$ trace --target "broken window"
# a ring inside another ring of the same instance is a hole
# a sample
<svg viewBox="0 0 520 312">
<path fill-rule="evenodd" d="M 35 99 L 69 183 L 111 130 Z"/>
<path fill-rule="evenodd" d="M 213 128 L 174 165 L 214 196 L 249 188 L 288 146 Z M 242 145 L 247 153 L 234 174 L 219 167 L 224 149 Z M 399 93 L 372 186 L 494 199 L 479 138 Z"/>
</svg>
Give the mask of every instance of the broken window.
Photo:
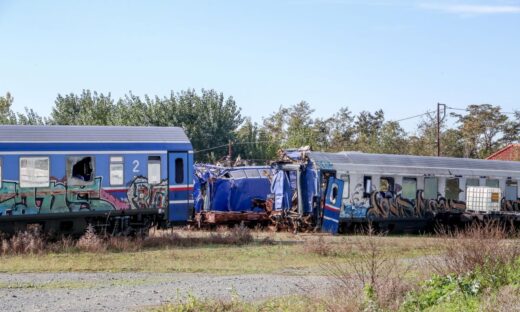
<svg viewBox="0 0 520 312">
<path fill-rule="evenodd" d="M 364 197 L 366 198 L 370 197 L 370 194 L 372 190 L 372 177 L 370 176 L 364 176 Z"/>
<path fill-rule="evenodd" d="M 331 204 L 336 204 L 337 197 L 338 195 L 338 191 L 339 189 L 337 184 L 335 182 L 332 186 L 329 201 L 330 199 Z"/>
<path fill-rule="evenodd" d="M 182 158 L 176 158 L 175 163 L 175 183 L 179 184 L 184 182 L 184 162 Z"/>
<path fill-rule="evenodd" d="M 394 178 L 390 177 L 381 177 L 380 182 L 380 186 L 379 190 L 382 192 L 393 192 L 394 190 Z"/>
<path fill-rule="evenodd" d="M 426 177 L 424 180 L 425 187 L 424 194 L 425 199 L 437 199 L 438 191 L 438 178 L 434 177 Z"/>
<path fill-rule="evenodd" d="M 90 156 L 72 156 L 67 158 L 67 175 L 71 184 L 82 184 L 86 182 L 92 182 L 94 179 L 94 157 Z"/>
<path fill-rule="evenodd" d="M 161 157 L 159 156 L 149 156 L 148 159 L 148 183 L 153 184 L 159 184 L 161 181 Z"/>
<path fill-rule="evenodd" d="M 115 186 L 119 186 L 124 184 L 124 166 L 123 157 L 121 156 L 113 156 L 111 157 L 110 158 L 110 185 Z"/>
<path fill-rule="evenodd" d="M 445 195 L 445 199 L 458 200 L 459 198 L 459 191 L 460 193 L 459 184 L 459 179 L 457 178 L 451 178 L 446 180 Z"/>
<path fill-rule="evenodd" d="M 405 177 L 403 178 L 402 193 L 402 197 L 409 200 L 413 200 L 416 198 L 417 186 L 417 178 Z"/>
<path fill-rule="evenodd" d="M 50 174 L 49 163 L 49 157 L 20 157 L 20 187 L 49 187 L 49 178 Z"/>
</svg>

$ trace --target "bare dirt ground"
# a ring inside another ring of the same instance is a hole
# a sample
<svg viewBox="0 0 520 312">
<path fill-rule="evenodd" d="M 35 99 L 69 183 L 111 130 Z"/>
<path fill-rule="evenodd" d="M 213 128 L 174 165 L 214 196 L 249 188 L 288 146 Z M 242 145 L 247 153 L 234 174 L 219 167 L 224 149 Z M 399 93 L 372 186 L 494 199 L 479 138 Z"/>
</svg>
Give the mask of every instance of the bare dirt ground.
<svg viewBox="0 0 520 312">
<path fill-rule="evenodd" d="M 259 275 L 239 275 L 227 276 L 204 274 L 172 273 L 38 273 L 0 274 L 0 311 L 138 311 L 169 302 L 174 302 L 185 299 L 190 295 L 200 298 L 208 298 L 229 300 L 233 297 L 248 301 L 260 300 L 271 297 L 302 293 L 311 289 L 318 289 L 323 290 L 329 287 L 330 283 L 326 278 L 317 276 L 309 276 L 303 277 L 265 274 Z"/>
</svg>

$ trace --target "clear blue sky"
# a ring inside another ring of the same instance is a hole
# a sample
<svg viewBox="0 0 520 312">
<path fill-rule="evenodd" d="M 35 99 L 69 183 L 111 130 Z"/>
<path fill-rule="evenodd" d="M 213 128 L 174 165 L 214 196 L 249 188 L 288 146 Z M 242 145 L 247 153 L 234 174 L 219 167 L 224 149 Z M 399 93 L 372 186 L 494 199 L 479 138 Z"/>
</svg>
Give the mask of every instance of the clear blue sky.
<svg viewBox="0 0 520 312">
<path fill-rule="evenodd" d="M 520 108 L 520 1 L 488 1 L 313 0 L 236 1 L 29 1 L 0 0 L 0 94 L 10 91 L 15 98 L 14 110 L 21 111 L 27 106 L 44 115 L 49 115 L 56 95 L 88 89 L 111 93 L 116 98 L 131 90 L 135 94 L 168 95 L 171 90 L 213 88 L 235 97 L 244 114 L 259 122 L 281 105 L 288 106 L 306 99 L 316 111 L 315 116 L 329 116 L 343 106 L 347 106 L 354 112 L 383 108 L 388 119 L 398 119 L 432 110 L 439 101 L 454 107 L 464 107 L 469 104 L 489 103 L 502 106 L 507 112 Z M 416 119 L 402 124 L 411 131 L 415 128 Z"/>
</svg>

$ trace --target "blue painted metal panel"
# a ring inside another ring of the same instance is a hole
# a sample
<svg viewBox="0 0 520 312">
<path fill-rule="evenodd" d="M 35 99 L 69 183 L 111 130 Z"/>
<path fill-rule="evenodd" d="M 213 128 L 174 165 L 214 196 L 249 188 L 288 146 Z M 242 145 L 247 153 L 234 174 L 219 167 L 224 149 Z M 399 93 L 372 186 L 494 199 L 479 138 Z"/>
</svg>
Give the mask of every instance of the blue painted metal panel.
<svg viewBox="0 0 520 312">
<path fill-rule="evenodd" d="M 333 177 L 330 177 L 324 206 L 323 221 L 322 230 L 334 234 L 338 232 L 339 221 L 339 217 L 342 203 L 342 196 L 344 183 L 341 179 L 337 179 Z"/>
<path fill-rule="evenodd" d="M 189 165 L 188 156 L 188 152 L 178 153 L 168 153 L 168 165 L 169 171 L 168 175 L 169 185 L 169 199 L 168 220 L 172 222 L 187 221 L 189 218 L 189 213 L 190 209 L 189 204 L 189 194 L 192 190 L 192 186 L 188 182 L 190 178 L 188 175 L 189 171 L 188 169 Z M 177 161 L 182 161 L 182 168 L 176 166 Z M 177 170 L 182 170 L 182 179 L 181 180 L 177 180 L 181 175 Z"/>
</svg>

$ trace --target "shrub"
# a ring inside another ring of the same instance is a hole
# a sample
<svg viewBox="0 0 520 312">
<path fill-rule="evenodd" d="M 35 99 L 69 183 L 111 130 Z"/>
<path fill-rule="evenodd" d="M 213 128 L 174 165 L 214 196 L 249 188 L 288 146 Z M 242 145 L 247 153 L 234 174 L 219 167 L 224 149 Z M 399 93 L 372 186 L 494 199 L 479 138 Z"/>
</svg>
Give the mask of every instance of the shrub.
<svg viewBox="0 0 520 312">
<path fill-rule="evenodd" d="M 90 252 L 101 252 L 107 250 L 107 246 L 101 238 L 96 234 L 93 226 L 89 225 L 86 230 L 85 234 L 79 239 L 76 245 L 80 250 Z"/>
</svg>

